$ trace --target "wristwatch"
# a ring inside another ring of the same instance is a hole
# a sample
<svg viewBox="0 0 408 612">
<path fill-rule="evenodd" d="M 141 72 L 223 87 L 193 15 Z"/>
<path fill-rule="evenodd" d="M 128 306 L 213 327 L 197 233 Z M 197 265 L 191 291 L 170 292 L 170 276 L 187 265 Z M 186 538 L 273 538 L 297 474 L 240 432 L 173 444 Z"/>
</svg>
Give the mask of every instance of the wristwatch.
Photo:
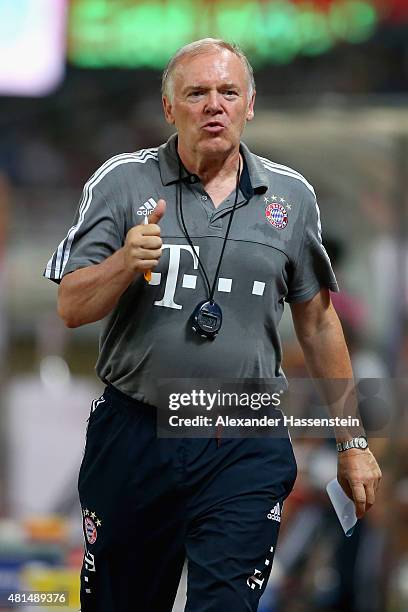
<svg viewBox="0 0 408 612">
<path fill-rule="evenodd" d="M 366 437 L 361 436 L 359 437 L 355 437 L 349 440 L 342 442 L 338 442 L 336 445 L 338 452 L 342 452 L 354 448 L 364 450 L 368 448 L 368 442 Z"/>
</svg>

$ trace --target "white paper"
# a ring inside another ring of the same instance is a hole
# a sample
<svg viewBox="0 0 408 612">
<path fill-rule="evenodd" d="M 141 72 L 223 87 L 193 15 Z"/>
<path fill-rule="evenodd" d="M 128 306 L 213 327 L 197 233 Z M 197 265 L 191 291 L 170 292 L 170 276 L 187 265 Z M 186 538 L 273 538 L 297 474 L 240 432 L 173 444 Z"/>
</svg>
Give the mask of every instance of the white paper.
<svg viewBox="0 0 408 612">
<path fill-rule="evenodd" d="M 346 495 L 337 479 L 334 479 L 327 484 L 326 489 L 344 532 L 347 537 L 351 536 L 354 530 L 357 520 L 354 502 Z"/>
</svg>

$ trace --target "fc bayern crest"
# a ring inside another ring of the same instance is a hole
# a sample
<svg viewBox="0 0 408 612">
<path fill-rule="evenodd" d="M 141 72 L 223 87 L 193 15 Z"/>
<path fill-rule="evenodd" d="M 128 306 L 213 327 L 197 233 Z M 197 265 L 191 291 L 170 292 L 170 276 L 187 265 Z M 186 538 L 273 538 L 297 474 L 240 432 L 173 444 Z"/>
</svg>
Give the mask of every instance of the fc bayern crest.
<svg viewBox="0 0 408 612">
<path fill-rule="evenodd" d="M 96 526 L 93 520 L 88 516 L 87 515 L 84 519 L 84 529 L 87 541 L 90 543 L 88 544 L 94 544 L 97 538 L 97 531 Z"/>
<path fill-rule="evenodd" d="M 277 202 L 273 202 L 268 204 L 265 210 L 265 214 L 266 218 L 271 224 L 273 226 L 278 229 L 282 229 L 285 228 L 288 222 L 288 217 L 286 209 L 282 205 Z"/>
</svg>

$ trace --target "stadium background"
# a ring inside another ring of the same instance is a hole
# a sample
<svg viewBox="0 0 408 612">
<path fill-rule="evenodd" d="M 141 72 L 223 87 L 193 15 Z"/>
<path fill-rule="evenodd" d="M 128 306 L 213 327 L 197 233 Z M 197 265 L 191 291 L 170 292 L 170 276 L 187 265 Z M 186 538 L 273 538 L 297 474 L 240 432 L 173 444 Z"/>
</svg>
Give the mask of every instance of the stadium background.
<svg viewBox="0 0 408 612">
<path fill-rule="evenodd" d="M 402 612 L 408 609 L 408 466 L 407 419 L 404 393 L 394 393 L 396 378 L 404 385 L 408 369 L 408 201 L 408 3 L 404 0 L 278 0 L 262 1 L 216 0 L 139 2 L 135 0 L 0 0 L 0 451 L 0 593 L 24 589 L 69 590 L 73 609 L 78 609 L 77 578 L 82 552 L 80 512 L 76 496 L 76 476 L 81 458 L 90 401 L 101 389 L 93 374 L 99 324 L 67 332 L 55 314 L 56 287 L 41 277 L 45 262 L 71 223 L 84 181 L 112 154 L 159 145 L 170 134 L 160 112 L 160 71 L 169 55 L 182 44 L 204 36 L 221 36 L 241 44 L 255 66 L 258 92 L 255 121 L 247 127 L 244 139 L 255 152 L 301 171 L 315 185 L 321 210 L 325 242 L 343 290 L 334 303 L 344 325 L 357 378 L 385 378 L 389 383 L 389 400 L 399 417 L 392 436 L 371 441 L 384 473 L 380 498 L 350 540 L 343 537 L 323 488 L 336 471 L 334 447 L 321 440 L 294 441 L 300 474 L 294 492 L 288 501 L 273 573 L 260 612 Z M 287 314 L 282 323 L 286 373 L 293 376 L 305 376 L 303 360 Z M 182 611 L 183 586 L 174 610 Z M 7 602 L 0 602 L 0 610 L 8 610 Z"/>
</svg>

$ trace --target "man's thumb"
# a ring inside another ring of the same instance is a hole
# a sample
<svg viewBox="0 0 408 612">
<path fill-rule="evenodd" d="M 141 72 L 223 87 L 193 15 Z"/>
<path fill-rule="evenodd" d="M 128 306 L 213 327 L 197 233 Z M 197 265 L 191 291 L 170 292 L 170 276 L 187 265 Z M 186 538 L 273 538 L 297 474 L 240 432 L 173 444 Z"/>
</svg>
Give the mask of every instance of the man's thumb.
<svg viewBox="0 0 408 612">
<path fill-rule="evenodd" d="M 158 223 L 163 216 L 165 212 L 166 208 L 166 204 L 165 200 L 161 199 L 160 198 L 157 204 L 157 205 L 153 211 L 148 217 L 148 223 L 150 224 L 154 224 Z"/>
</svg>

